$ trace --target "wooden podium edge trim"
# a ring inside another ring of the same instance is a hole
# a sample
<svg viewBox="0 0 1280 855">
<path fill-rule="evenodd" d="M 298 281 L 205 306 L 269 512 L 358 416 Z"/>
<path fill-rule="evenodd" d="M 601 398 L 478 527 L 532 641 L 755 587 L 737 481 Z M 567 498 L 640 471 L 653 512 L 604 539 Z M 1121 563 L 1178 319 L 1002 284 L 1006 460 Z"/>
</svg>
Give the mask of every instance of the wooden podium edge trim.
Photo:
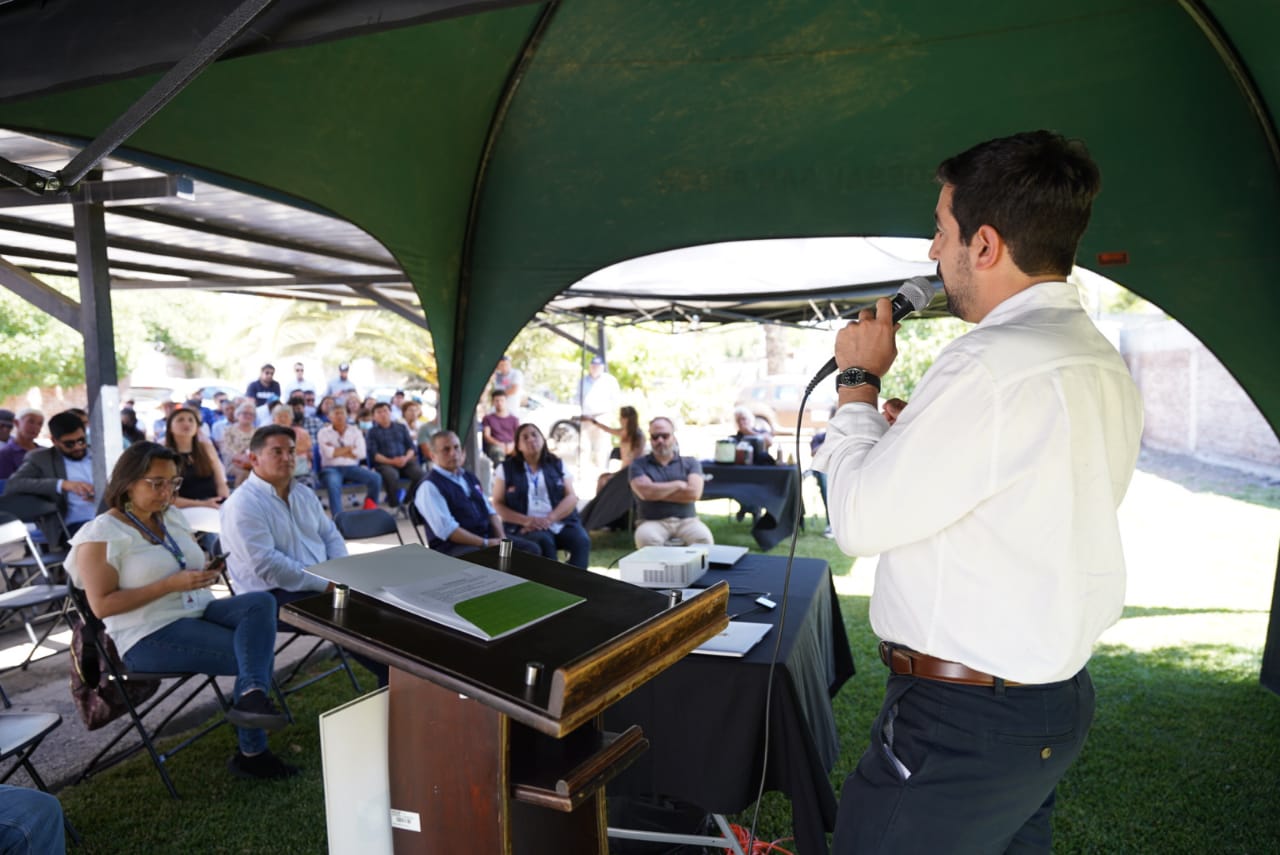
<svg viewBox="0 0 1280 855">
<path fill-rule="evenodd" d="M 722 632 L 728 623 L 727 607 L 730 590 L 727 582 L 721 581 L 703 593 L 657 615 L 616 637 L 587 655 L 563 665 L 554 672 L 548 711 L 561 722 L 561 736 L 598 714 L 681 659 L 707 640 Z"/>
<path fill-rule="evenodd" d="M 603 742 L 601 748 L 585 759 L 577 766 L 555 781 L 553 788 L 523 783 L 513 784 L 512 793 L 517 800 L 542 807 L 565 812 L 571 812 L 602 788 L 614 777 L 629 766 L 650 746 L 639 726 L 633 725 L 621 734 L 614 734 Z"/>
</svg>

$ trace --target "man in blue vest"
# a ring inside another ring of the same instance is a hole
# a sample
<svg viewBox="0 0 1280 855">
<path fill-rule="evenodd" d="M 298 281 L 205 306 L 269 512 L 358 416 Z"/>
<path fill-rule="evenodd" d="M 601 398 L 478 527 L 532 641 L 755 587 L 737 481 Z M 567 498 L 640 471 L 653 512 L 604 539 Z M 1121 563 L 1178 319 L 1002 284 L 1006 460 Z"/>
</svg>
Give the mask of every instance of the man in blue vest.
<svg viewBox="0 0 1280 855">
<path fill-rule="evenodd" d="M 505 536 L 501 520 L 475 475 L 464 468 L 465 452 L 456 434 L 446 430 L 435 433 L 431 441 L 434 465 L 430 474 L 422 480 L 415 494 L 414 504 L 428 526 L 428 545 L 431 549 L 457 556 L 498 544 Z M 536 544 L 520 536 L 509 536 L 515 548 L 534 554 L 541 554 Z"/>
</svg>

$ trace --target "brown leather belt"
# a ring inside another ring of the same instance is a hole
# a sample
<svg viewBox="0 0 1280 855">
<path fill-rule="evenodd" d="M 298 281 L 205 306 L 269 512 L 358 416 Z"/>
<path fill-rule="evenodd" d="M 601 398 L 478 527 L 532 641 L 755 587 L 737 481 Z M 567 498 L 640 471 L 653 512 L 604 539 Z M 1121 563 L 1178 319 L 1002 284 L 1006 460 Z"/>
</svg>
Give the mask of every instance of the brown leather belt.
<svg viewBox="0 0 1280 855">
<path fill-rule="evenodd" d="M 975 670 L 956 662 L 940 659 L 882 640 L 879 646 L 880 657 L 893 674 L 915 676 L 922 678 L 963 685 L 993 687 L 998 679 L 987 673 Z M 1004 686 L 1019 686 L 1024 684 L 1003 679 Z"/>
</svg>

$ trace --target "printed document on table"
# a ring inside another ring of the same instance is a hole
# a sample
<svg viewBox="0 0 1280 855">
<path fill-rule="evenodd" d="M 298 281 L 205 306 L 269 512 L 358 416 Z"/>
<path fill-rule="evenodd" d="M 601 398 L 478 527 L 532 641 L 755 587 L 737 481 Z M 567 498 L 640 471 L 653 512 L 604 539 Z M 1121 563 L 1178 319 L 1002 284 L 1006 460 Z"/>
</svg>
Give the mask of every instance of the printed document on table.
<svg viewBox="0 0 1280 855">
<path fill-rule="evenodd" d="M 484 640 L 494 640 L 540 621 L 582 602 L 583 598 L 510 574 L 488 568 L 410 544 L 367 555 L 340 558 L 312 567 L 312 572 L 422 617 Z"/>
</svg>

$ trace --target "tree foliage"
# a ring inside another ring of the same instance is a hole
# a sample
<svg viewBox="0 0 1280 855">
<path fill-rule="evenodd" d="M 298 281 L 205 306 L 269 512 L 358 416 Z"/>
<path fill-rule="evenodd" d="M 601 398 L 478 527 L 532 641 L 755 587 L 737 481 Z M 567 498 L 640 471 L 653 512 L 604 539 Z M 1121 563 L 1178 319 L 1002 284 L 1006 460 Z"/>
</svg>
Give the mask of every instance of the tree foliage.
<svg viewBox="0 0 1280 855">
<path fill-rule="evenodd" d="M 81 335 L 9 291 L 0 289 L 0 338 L 5 344 L 0 350 L 0 397 L 19 395 L 32 387 L 73 386 L 84 383 L 83 342 Z"/>
</svg>

